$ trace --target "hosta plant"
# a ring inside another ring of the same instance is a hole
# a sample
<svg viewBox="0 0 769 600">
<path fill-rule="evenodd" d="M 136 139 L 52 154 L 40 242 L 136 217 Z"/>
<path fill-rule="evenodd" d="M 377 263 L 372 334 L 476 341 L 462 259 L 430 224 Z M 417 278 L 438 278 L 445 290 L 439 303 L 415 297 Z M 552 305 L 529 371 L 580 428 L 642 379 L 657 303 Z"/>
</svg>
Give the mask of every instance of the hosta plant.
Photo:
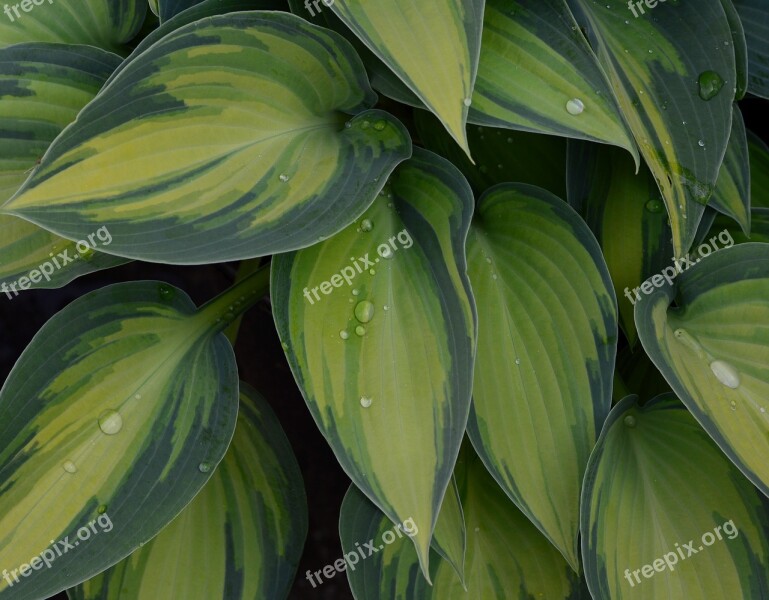
<svg viewBox="0 0 769 600">
<path fill-rule="evenodd" d="M 0 313 L 9 332 L 35 308 L 42 324 L 6 374 L 0 397 L 0 600 L 46 599 L 63 591 L 71 600 L 228 599 L 335 598 L 382 599 L 769 599 L 769 135 L 758 117 L 769 99 L 769 5 L 760 0 L 639 1 L 547 0 L 77 0 L 25 0 L 2 7 L 0 30 Z M 334 457 L 350 489 L 304 489 L 311 471 L 324 468 L 323 451 Z M 321 445 L 281 415 L 301 395 Z M 317 507 L 331 502 L 338 538 L 321 551 Z M 295 391 L 268 384 L 284 367 L 294 376 Z M 244 348 L 275 347 L 255 361 Z M 267 328 L 254 326 L 253 313 L 269 316 Z"/>
</svg>

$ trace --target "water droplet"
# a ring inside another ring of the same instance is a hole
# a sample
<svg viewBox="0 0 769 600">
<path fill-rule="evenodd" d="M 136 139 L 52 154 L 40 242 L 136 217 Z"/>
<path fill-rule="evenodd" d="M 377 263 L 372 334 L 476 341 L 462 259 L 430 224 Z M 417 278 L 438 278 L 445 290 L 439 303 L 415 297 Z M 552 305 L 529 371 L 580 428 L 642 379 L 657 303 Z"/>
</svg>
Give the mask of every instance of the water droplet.
<svg viewBox="0 0 769 600">
<path fill-rule="evenodd" d="M 375 310 L 374 306 L 371 302 L 367 301 L 361 301 L 355 306 L 354 313 L 357 320 L 362 323 L 366 323 L 370 322 L 373 318 Z"/>
<path fill-rule="evenodd" d="M 211 468 L 210 464 L 204 462 L 199 464 L 198 468 L 200 472 L 205 473 L 206 473 L 210 472 Z"/>
<path fill-rule="evenodd" d="M 369 271 L 368 271 L 371 276 L 372 274 L 372 276 L 376 274 L 376 273 L 375 269 L 371 268 L 373 269 L 369 269 Z"/>
<path fill-rule="evenodd" d="M 349 333 L 345 330 L 341 330 L 339 333 L 339 337 L 344 340 L 347 340 L 349 337 Z"/>
<path fill-rule="evenodd" d="M 384 311 L 389 311 L 390 309 L 389 305 L 384 305 L 383 308 Z"/>
<path fill-rule="evenodd" d="M 698 146 L 703 148 L 705 147 L 705 143 L 704 140 L 700 139 L 699 141 L 698 139 Z"/>
<path fill-rule="evenodd" d="M 493 280 L 497 280 L 498 279 L 498 275 L 496 273 L 492 273 L 492 278 Z"/>
<path fill-rule="evenodd" d="M 520 358 L 516 358 L 515 360 L 515 364 L 518 365 L 522 364 L 521 363 L 521 359 Z"/>
<path fill-rule="evenodd" d="M 372 397 L 362 396 L 360 399 L 360 403 L 362 407 L 367 408 L 371 406 L 372 402 Z"/>
<path fill-rule="evenodd" d="M 466 107 L 470 107 L 472 103 L 472 102 L 471 98 L 465 98 L 463 102 Z"/>
<path fill-rule="evenodd" d="M 358 325 L 355 329 L 355 332 L 357 336 L 362 337 L 366 334 L 366 329 L 362 325 Z"/>
<path fill-rule="evenodd" d="M 97 508 L 97 513 L 100 514 L 104 514 L 106 513 L 108 509 L 107 505 L 103 505 L 105 504 L 101 505 Z"/>
<path fill-rule="evenodd" d="M 385 121 L 381 120 L 378 120 L 374 125 L 374 129 L 378 131 L 382 131 L 385 129 L 386 125 Z"/>
<path fill-rule="evenodd" d="M 486 257 L 486 262 L 490 264 L 492 263 L 492 259 L 490 257 Z"/>
<path fill-rule="evenodd" d="M 280 181 L 284 183 L 288 182 L 290 178 L 289 177 L 289 176 L 285 174 L 281 174 L 279 177 Z"/>
<path fill-rule="evenodd" d="M 629 416 L 625 416 L 623 420 L 625 425 L 630 428 L 634 428 L 636 425 L 636 420 L 634 416 L 628 415 Z"/>
<path fill-rule="evenodd" d="M 66 461 L 63 465 L 64 470 L 69 473 L 73 474 L 77 472 L 77 468 L 75 464 L 71 461 Z"/>
<path fill-rule="evenodd" d="M 103 433 L 110 435 L 115 435 L 121 431 L 123 424 L 123 419 L 117 411 L 113 410 L 105 410 L 98 419 L 99 426 Z"/>
<path fill-rule="evenodd" d="M 171 299 L 175 296 L 175 290 L 170 286 L 162 284 L 158 288 L 158 292 L 161 300 L 167 301 Z"/>
<path fill-rule="evenodd" d="M 761 413 L 766 413 L 766 409 L 763 407 L 761 407 L 760 410 Z"/>
<path fill-rule="evenodd" d="M 652 199 L 647 202 L 645 206 L 648 211 L 652 213 L 660 213 L 665 205 L 661 201 L 656 199 Z"/>
<path fill-rule="evenodd" d="M 717 72 L 708 70 L 700 74 L 698 80 L 699 94 L 702 99 L 706 101 L 710 100 L 718 94 L 724 85 L 724 81 Z"/>
<path fill-rule="evenodd" d="M 737 389 L 740 385 L 740 378 L 739 374 L 735 368 L 727 362 L 719 360 L 714 360 L 710 365 L 711 370 L 718 380 L 727 387 L 733 389 Z"/>
<path fill-rule="evenodd" d="M 674 336 L 684 345 L 696 353 L 701 356 L 704 354 L 703 350 L 701 346 L 686 330 L 679 328 L 674 331 Z"/>
<path fill-rule="evenodd" d="M 733 399 L 730 403 L 730 408 L 732 411 L 736 411 L 736 403 Z"/>
<path fill-rule="evenodd" d="M 575 98 L 568 101 L 566 105 L 566 109 L 569 114 L 573 115 L 577 115 L 581 114 L 584 110 L 584 105 L 582 101 L 576 98 Z"/>
<path fill-rule="evenodd" d="M 142 396 L 142 395 L 137 393 L 137 394 L 134 395 L 134 399 L 139 400 L 141 400 Z"/>
<path fill-rule="evenodd" d="M 352 127 L 352 123 L 349 121 L 345 123 L 345 128 L 349 129 L 350 128 Z"/>
<path fill-rule="evenodd" d="M 358 296 L 360 292 L 359 291 L 358 289 L 353 289 L 352 292 L 353 296 Z"/>
<path fill-rule="evenodd" d="M 363 219 L 360 224 L 360 230 L 364 232 L 370 232 L 373 228 L 373 223 L 371 220 L 367 219 Z"/>
</svg>

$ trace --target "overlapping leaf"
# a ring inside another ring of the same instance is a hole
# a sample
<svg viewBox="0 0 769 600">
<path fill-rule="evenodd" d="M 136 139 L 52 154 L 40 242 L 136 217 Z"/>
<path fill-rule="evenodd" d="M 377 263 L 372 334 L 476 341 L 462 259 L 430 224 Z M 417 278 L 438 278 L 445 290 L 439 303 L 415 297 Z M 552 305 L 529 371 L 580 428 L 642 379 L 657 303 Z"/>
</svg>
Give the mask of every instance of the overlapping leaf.
<svg viewBox="0 0 769 600">
<path fill-rule="evenodd" d="M 421 149 L 413 159 L 401 165 L 363 219 L 327 241 L 295 253 L 280 255 L 273 260 L 272 299 L 277 327 L 295 377 L 316 422 L 348 475 L 395 523 L 412 518 L 420 532 L 413 538 L 426 572 L 429 547 L 437 514 L 450 479 L 469 411 L 475 336 L 474 308 L 466 275 L 464 245 L 474 200 L 467 182 L 449 162 Z"/>
<path fill-rule="evenodd" d="M 713 194 L 709 202 L 709 206 L 734 219 L 738 222 L 747 235 L 750 231 L 750 174 L 749 151 L 744 122 L 739 108 L 735 105 L 733 109 L 732 129 L 726 153 Z"/>
<path fill-rule="evenodd" d="M 378 543 L 377 552 L 361 561 L 354 569 L 346 569 L 354 596 L 360 600 L 454 600 L 464 599 L 507 600 L 511 598 L 545 598 L 549 600 L 587 600 L 589 596 L 583 582 L 576 577 L 563 558 L 520 511 L 512 504 L 468 446 L 460 456 L 457 465 L 457 477 L 468 528 L 467 579 L 465 588 L 450 565 L 433 552 L 431 562 L 432 588 L 418 572 L 418 559 L 412 544 L 403 536 L 386 535 L 394 526 L 358 489 L 351 488 L 342 505 L 340 524 L 341 542 L 346 553 L 355 552 L 357 543 L 362 545 L 368 540 Z M 395 538 L 388 544 L 379 544 L 390 539 Z"/>
<path fill-rule="evenodd" d="M 4 14 L 0 15 L 0 48 L 19 43 L 34 42 L 54 42 L 91 45 L 114 51 L 122 52 L 126 45 L 140 30 L 148 9 L 147 0 L 79 0 L 75 2 L 67 0 L 27 0 L 3 5 Z"/>
<path fill-rule="evenodd" d="M 769 244 L 748 243 L 722 249 L 705 258 L 678 276 L 673 285 L 664 284 L 641 303 L 636 304 L 636 321 L 641 342 L 652 360 L 690 411 L 726 454 L 752 482 L 769 495 L 769 338 Z"/>
<path fill-rule="evenodd" d="M 753 133 L 748 130 L 747 134 L 750 168 L 750 187 L 751 207 L 769 208 L 769 146 Z"/>
<path fill-rule="evenodd" d="M 633 307 L 636 302 L 643 301 L 644 295 L 639 288 L 646 279 L 661 272 L 672 263 L 673 250 L 671 236 L 664 205 L 653 177 L 644 165 L 637 175 L 629 156 L 614 148 L 569 141 L 568 181 L 569 202 L 583 217 L 599 241 L 610 273 L 619 305 L 620 324 L 632 346 L 638 341 L 633 317 Z"/>
<path fill-rule="evenodd" d="M 617 307 L 606 266 L 596 240 L 582 220 L 565 202 L 536 187 L 520 184 L 501 184 L 481 198 L 468 240 L 468 267 L 477 304 L 479 324 L 478 349 L 473 392 L 474 399 L 468 429 L 472 443 L 504 491 L 560 551 L 575 571 L 580 571 L 577 546 L 580 488 L 586 462 L 611 404 L 612 375 L 617 341 Z"/>
<path fill-rule="evenodd" d="M 286 597 L 291 586 L 307 532 L 307 509 L 301 473 L 279 422 L 265 400 L 254 389 L 240 382 L 240 410 L 232 443 L 212 478 L 184 511 L 156 537 L 119 564 L 68 592 L 71 600 L 155 600 L 159 598 L 250 600 L 260 598 L 277 600 Z"/>
<path fill-rule="evenodd" d="M 468 151 L 465 131 L 468 109 L 470 105 L 478 67 L 485 0 L 443 0 L 439 2 L 421 2 L 417 0 L 392 0 L 385 2 L 374 0 L 335 0 L 329 7 L 414 93 L 443 123 L 462 148 Z"/>
<path fill-rule="evenodd" d="M 655 8 L 614 0 L 599 3 L 589 0 L 570 0 L 570 4 L 584 17 L 590 37 L 619 101 L 621 108 L 644 158 L 658 184 L 670 216 L 676 257 L 682 257 L 687 253 L 694 239 L 705 205 L 713 191 L 731 130 L 731 114 L 737 79 L 731 29 L 720 0 L 703 0 L 696 2 L 659 3 Z"/>
<path fill-rule="evenodd" d="M 749 66 L 748 91 L 754 95 L 769 99 L 769 7 L 761 0 L 733 0 L 734 5 L 741 18 L 747 43 Z"/>
<path fill-rule="evenodd" d="M 75 119 L 79 110 L 91 100 L 121 61 L 118 56 L 94 47 L 39 43 L 28 43 L 0 49 L 0 202 L 6 201 L 22 184 L 56 136 Z M 33 288 L 62 286 L 80 275 L 121 264 L 123 260 L 100 253 L 91 256 L 87 244 L 82 244 L 83 255 L 77 251 L 76 243 L 60 237 L 24 220 L 8 215 L 0 215 L 0 282 L 13 285 L 20 277 L 27 277 L 26 285 Z M 28 278 L 33 270 L 38 272 L 33 281 Z M 40 266 L 47 263 L 44 275 L 40 273 Z"/>
<path fill-rule="evenodd" d="M 18 582 L 0 579 L 0 598 L 18 600 L 42 598 L 78 583 L 118 562 L 165 527 L 197 495 L 223 456 L 234 432 L 238 398 L 237 370 L 232 349 L 215 320 L 228 316 L 226 296 L 198 313 L 189 298 L 178 289 L 151 281 L 115 285 L 83 296 L 48 321 L 21 356 L 0 392 L 0 565 L 11 570 L 30 564 L 34 569 Z M 49 569 L 31 561 L 33 556 L 51 557 Z M 114 525 L 99 531 L 92 523 L 103 518 Z M 67 539 L 74 547 L 67 548 L 58 542 Z M 61 554 L 52 557 L 54 542 Z"/>
<path fill-rule="evenodd" d="M 410 140 L 402 124 L 384 112 L 363 110 L 375 101 L 359 59 L 340 36 L 310 25 L 292 15 L 273 12 L 239 12 L 203 19 L 173 31 L 129 62 L 56 141 L 22 190 L 3 208 L 69 238 L 77 239 L 100 225 L 107 225 L 115 238 L 108 251 L 120 256 L 180 264 L 205 263 L 265 255 L 305 247 L 351 223 L 371 203 L 396 164 L 410 155 Z"/>
<path fill-rule="evenodd" d="M 563 0 L 487 0 L 481 57 L 473 102 L 468 120 L 476 124 L 525 130 L 597 141 L 617 145 L 628 150 L 638 160 L 637 150 L 628 128 L 619 112 L 613 93 L 594 55 Z"/>
<path fill-rule="evenodd" d="M 643 407 L 639 407 L 634 396 L 627 397 L 613 409 L 590 461 L 582 501 L 582 547 L 587 580 L 593 598 L 666 600 L 724 598 L 765 599 L 769 585 L 769 502 L 739 473 L 674 396 L 661 396 Z"/>
</svg>

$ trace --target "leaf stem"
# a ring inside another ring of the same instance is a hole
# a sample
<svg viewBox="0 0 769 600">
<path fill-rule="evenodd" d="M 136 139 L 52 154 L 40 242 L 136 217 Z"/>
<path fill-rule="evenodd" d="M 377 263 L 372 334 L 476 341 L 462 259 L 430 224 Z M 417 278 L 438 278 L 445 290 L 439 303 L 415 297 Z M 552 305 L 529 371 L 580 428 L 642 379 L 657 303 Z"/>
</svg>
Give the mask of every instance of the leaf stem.
<svg viewBox="0 0 769 600">
<path fill-rule="evenodd" d="M 195 318 L 204 326 L 217 332 L 224 331 L 237 319 L 253 306 L 269 292 L 270 282 L 270 265 L 268 264 L 255 270 L 244 277 L 223 293 L 209 301 L 200 307 Z"/>
</svg>

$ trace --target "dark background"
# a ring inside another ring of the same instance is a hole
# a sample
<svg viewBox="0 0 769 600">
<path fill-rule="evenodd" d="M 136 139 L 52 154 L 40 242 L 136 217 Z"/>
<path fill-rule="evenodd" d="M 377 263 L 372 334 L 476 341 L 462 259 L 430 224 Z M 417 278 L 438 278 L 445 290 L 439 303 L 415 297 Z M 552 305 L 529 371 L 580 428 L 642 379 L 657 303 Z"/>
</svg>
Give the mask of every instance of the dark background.
<svg viewBox="0 0 769 600">
<path fill-rule="evenodd" d="M 350 481 L 340 468 L 327 444 L 319 432 L 295 384 L 279 342 L 274 326 L 268 300 L 264 300 L 245 315 L 236 349 L 241 378 L 252 385 L 266 397 L 277 414 L 290 441 L 304 476 L 309 508 L 309 534 L 295 584 L 289 597 L 293 600 L 352 600 L 345 574 L 340 574 L 314 590 L 303 575 L 308 570 L 317 571 L 342 556 L 338 533 L 339 508 Z M 199 305 L 225 290 L 231 283 L 237 265 L 215 265 L 192 267 L 178 267 L 134 262 L 117 268 L 83 277 L 58 290 L 27 291 L 13 300 L 0 297 L 0 380 L 5 381 L 11 368 L 33 336 L 51 316 L 85 293 L 117 282 L 149 279 L 167 282 L 184 290 Z M 769 143 L 769 123 L 765 119 L 767 101 L 750 99 L 739 102 L 748 127 Z M 67 595 L 59 594 L 54 598 L 65 600 Z"/>
</svg>

